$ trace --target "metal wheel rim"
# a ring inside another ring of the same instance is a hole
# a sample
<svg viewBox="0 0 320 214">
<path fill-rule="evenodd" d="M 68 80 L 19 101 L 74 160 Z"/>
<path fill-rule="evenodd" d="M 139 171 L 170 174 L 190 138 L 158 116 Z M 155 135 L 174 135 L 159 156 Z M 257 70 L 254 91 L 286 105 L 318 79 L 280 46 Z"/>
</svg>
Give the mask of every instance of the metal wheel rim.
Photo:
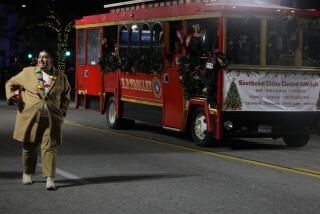
<svg viewBox="0 0 320 214">
<path fill-rule="evenodd" d="M 207 126 L 205 116 L 202 114 L 198 114 L 195 120 L 195 127 L 194 125 L 195 135 L 196 135 L 198 139 L 203 140 L 205 139 L 207 132 Z"/>
<path fill-rule="evenodd" d="M 109 122 L 113 124 L 115 123 L 116 119 L 116 112 L 115 105 L 112 101 L 112 103 L 110 103 L 108 112 L 109 118 Z"/>
</svg>

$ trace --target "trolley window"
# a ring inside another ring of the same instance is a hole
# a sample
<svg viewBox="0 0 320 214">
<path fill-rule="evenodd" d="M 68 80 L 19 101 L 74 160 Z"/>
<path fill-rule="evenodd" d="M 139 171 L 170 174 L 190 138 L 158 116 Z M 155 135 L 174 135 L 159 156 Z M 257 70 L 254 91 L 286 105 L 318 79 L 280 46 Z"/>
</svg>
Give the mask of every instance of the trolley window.
<svg viewBox="0 0 320 214">
<path fill-rule="evenodd" d="M 303 52 L 302 57 L 303 55 L 302 64 L 305 66 L 320 66 L 320 51 L 319 53 L 320 47 L 320 22 L 319 18 L 314 20 L 310 20 L 305 22 L 305 27 L 303 37 Z"/>
<path fill-rule="evenodd" d="M 130 36 L 130 43 L 133 45 L 138 45 L 139 43 L 139 28 L 137 24 L 135 24 L 131 26 L 130 33 L 131 31 Z"/>
<path fill-rule="evenodd" d="M 120 44 L 128 44 L 128 37 L 129 39 L 128 34 L 128 30 L 126 26 L 124 25 L 123 24 L 120 28 Z"/>
<path fill-rule="evenodd" d="M 85 64 L 85 30 L 83 29 L 81 29 L 77 31 L 77 47 L 78 45 L 77 54 L 77 62 L 80 66 L 81 65 Z"/>
<path fill-rule="evenodd" d="M 246 17 L 244 18 L 229 18 L 227 21 L 227 56 L 229 60 L 232 64 L 260 64 L 260 19 L 253 17 Z"/>
<path fill-rule="evenodd" d="M 151 34 L 149 24 L 143 24 L 141 32 L 141 43 L 143 44 L 147 44 L 151 42 Z"/>
<path fill-rule="evenodd" d="M 91 29 L 87 31 L 87 64 L 92 65 L 97 65 L 100 57 L 100 48 L 101 50 L 100 43 L 100 29 Z"/>
<path fill-rule="evenodd" d="M 293 66 L 295 65 L 296 48 L 298 47 L 298 38 L 297 40 L 298 32 L 297 20 L 285 19 L 279 16 L 279 18 L 268 20 L 268 46 L 267 48 L 268 52 L 267 57 L 267 61 L 269 65 Z"/>
<path fill-rule="evenodd" d="M 153 43 L 161 43 L 163 40 L 163 32 L 162 25 L 159 23 L 155 23 L 153 27 L 152 34 L 152 39 Z"/>
</svg>

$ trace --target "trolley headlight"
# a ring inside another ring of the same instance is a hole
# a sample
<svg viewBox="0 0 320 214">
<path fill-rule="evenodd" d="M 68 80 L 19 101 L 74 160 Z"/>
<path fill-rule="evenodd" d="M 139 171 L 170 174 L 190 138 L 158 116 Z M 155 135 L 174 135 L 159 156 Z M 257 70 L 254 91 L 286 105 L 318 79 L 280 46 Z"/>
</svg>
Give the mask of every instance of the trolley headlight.
<svg viewBox="0 0 320 214">
<path fill-rule="evenodd" d="M 231 130 L 233 127 L 233 123 L 230 121 L 226 121 L 224 124 L 225 129 L 227 130 Z"/>
</svg>

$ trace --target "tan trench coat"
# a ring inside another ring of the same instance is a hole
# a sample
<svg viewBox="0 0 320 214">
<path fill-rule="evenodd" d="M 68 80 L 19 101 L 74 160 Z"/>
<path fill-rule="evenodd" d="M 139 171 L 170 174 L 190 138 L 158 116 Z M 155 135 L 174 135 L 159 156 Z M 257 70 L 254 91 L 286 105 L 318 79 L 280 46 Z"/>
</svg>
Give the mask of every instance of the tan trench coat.
<svg viewBox="0 0 320 214">
<path fill-rule="evenodd" d="M 69 106 L 70 98 L 70 86 L 65 74 L 55 69 L 51 77 L 51 83 L 49 87 L 49 91 L 47 95 L 44 94 L 43 89 L 43 82 L 38 78 L 42 78 L 42 72 L 36 67 L 28 67 L 23 69 L 20 73 L 10 79 L 6 84 L 6 96 L 8 100 L 15 95 L 15 89 L 21 87 L 21 99 L 18 105 L 19 107 L 17 112 L 14 132 L 13 137 L 16 140 L 23 142 L 34 142 L 42 109 L 44 108 L 44 104 L 46 103 L 48 110 L 50 126 L 50 132 L 51 140 L 57 144 L 62 144 L 62 125 Z"/>
</svg>

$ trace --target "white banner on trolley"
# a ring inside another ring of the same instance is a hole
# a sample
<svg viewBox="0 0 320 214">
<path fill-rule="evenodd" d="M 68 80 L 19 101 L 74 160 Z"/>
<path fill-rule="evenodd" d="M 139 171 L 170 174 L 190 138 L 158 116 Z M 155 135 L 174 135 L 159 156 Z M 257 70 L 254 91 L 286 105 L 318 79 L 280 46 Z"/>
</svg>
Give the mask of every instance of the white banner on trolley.
<svg viewBox="0 0 320 214">
<path fill-rule="evenodd" d="M 224 71 L 224 88 L 223 92 L 224 100 L 224 110 L 229 111 L 315 111 L 320 110 L 320 78 L 319 74 L 308 72 L 301 72 L 261 71 L 240 71 Z"/>
</svg>

